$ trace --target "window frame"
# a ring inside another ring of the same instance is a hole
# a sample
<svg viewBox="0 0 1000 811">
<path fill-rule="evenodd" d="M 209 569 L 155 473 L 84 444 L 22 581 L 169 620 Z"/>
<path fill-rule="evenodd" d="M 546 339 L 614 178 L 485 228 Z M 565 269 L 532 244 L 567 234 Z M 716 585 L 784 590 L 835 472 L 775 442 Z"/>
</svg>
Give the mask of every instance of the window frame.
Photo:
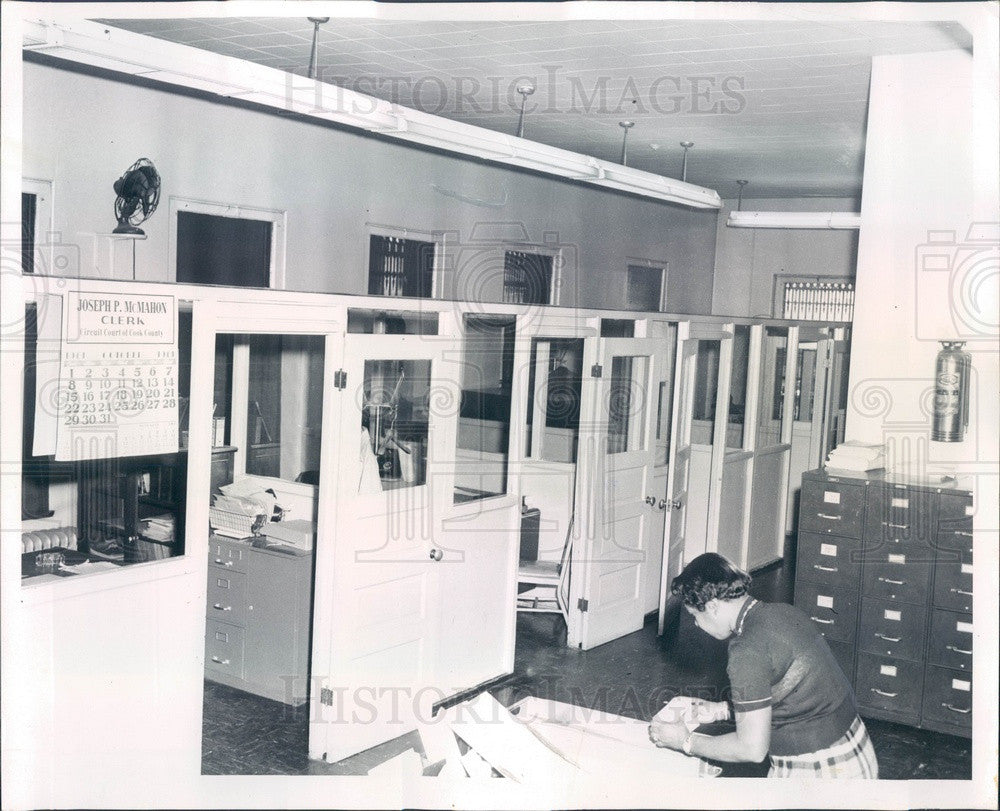
<svg viewBox="0 0 1000 811">
<path fill-rule="evenodd" d="M 528 304 L 520 306 L 558 306 L 560 302 L 563 281 L 562 272 L 564 264 L 562 248 L 523 242 L 505 242 L 499 246 L 501 253 L 502 263 L 501 267 L 506 268 L 507 254 L 513 252 L 532 254 L 549 257 L 551 261 L 551 275 L 548 293 L 548 301 L 541 304 Z M 501 280 L 500 298 L 498 303 L 505 303 L 506 277 Z"/>
<path fill-rule="evenodd" d="M 669 262 L 640 257 L 625 256 L 625 283 L 623 287 L 622 309 L 631 311 L 635 309 L 630 306 L 629 290 L 630 274 L 632 268 L 647 270 L 652 272 L 659 271 L 660 275 L 660 288 L 658 309 L 651 312 L 667 312 L 667 295 L 669 275 Z"/>
<path fill-rule="evenodd" d="M 228 204 L 175 196 L 170 196 L 169 201 L 168 265 L 176 283 L 177 265 L 178 214 L 182 212 L 267 222 L 271 223 L 271 250 L 267 289 L 285 289 L 286 281 L 286 245 L 287 211 L 232 204 Z"/>
<path fill-rule="evenodd" d="M 33 265 L 32 275 L 53 275 L 56 236 L 54 232 L 54 181 L 46 179 L 22 177 L 21 193 L 34 195 L 36 199 L 33 252 L 35 259 Z M 37 261 L 40 256 L 42 262 Z"/>
<path fill-rule="evenodd" d="M 431 292 L 428 300 L 437 300 L 442 298 L 443 286 L 443 275 L 445 248 L 445 233 L 438 231 L 427 231 L 382 223 L 366 222 L 366 232 L 364 266 L 365 270 L 364 283 L 364 294 L 386 298 L 413 298 L 406 296 L 383 296 L 367 293 L 370 278 L 371 254 L 371 238 L 374 236 L 432 243 L 434 248 L 431 277 Z"/>
</svg>

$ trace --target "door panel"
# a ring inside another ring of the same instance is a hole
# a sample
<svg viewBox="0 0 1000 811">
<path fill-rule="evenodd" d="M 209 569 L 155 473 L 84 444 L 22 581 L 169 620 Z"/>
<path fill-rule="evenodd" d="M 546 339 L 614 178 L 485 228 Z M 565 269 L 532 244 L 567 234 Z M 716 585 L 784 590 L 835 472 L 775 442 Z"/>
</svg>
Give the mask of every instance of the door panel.
<svg viewBox="0 0 1000 811">
<path fill-rule="evenodd" d="M 597 356 L 602 373 L 594 381 L 591 399 L 584 398 L 581 416 L 581 433 L 589 425 L 592 433 L 586 442 L 582 441 L 580 459 L 585 487 L 577 503 L 591 502 L 585 518 L 583 539 L 573 550 L 574 581 L 571 591 L 571 605 L 582 612 L 580 639 L 570 639 L 570 643 L 588 649 L 641 628 L 644 612 L 645 567 L 649 565 L 649 523 L 658 517 L 657 497 L 651 492 L 656 446 L 656 412 L 663 344 L 655 339 L 601 339 Z"/>
<path fill-rule="evenodd" d="M 437 543 L 433 516 L 452 498 L 451 488 L 429 486 L 444 459 L 445 437 L 455 431 L 440 405 L 450 398 L 441 395 L 450 385 L 441 379 L 442 341 L 419 335 L 345 335 L 342 371 L 347 385 L 339 394 L 336 512 L 337 542 L 329 579 L 317 587 L 331 590 L 322 596 L 334 610 L 315 634 L 322 635 L 328 658 L 314 666 L 314 681 L 327 687 L 326 701 L 313 705 L 309 755 L 335 761 L 412 730 L 419 717 L 429 718 L 429 702 L 441 696 L 423 688 L 434 686 L 440 600 L 440 570 L 447 558 L 453 564 L 459 555 Z"/>
</svg>

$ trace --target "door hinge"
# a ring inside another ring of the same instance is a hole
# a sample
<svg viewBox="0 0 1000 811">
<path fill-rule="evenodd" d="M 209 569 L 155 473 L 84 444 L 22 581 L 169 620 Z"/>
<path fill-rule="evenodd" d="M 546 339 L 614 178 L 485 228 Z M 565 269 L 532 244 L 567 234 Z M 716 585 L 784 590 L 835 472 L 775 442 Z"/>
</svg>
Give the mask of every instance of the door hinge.
<svg viewBox="0 0 1000 811">
<path fill-rule="evenodd" d="M 334 388 L 343 390 L 346 389 L 347 381 L 347 375 L 345 371 L 341 369 L 336 371 L 334 375 Z"/>
<path fill-rule="evenodd" d="M 321 688 L 320 695 L 320 704 L 328 706 L 333 706 L 333 690 L 329 688 Z"/>
<path fill-rule="evenodd" d="M 578 609 L 582 612 L 587 612 L 589 607 L 589 601 L 584 598 L 579 598 L 577 605 Z"/>
<path fill-rule="evenodd" d="M 600 364 L 594 364 L 591 369 L 591 376 L 595 378 L 602 378 L 603 368 Z"/>
</svg>

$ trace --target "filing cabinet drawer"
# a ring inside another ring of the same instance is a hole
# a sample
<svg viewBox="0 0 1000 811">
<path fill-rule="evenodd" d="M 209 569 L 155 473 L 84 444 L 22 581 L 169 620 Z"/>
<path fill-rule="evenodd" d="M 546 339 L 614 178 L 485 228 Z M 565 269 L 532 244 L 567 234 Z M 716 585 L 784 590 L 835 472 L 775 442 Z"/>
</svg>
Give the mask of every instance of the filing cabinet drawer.
<svg viewBox="0 0 1000 811">
<path fill-rule="evenodd" d="M 857 538 L 861 537 L 865 507 L 865 486 L 838 481 L 814 481 L 803 479 L 800 501 L 800 530 Z"/>
<path fill-rule="evenodd" d="M 916 717 L 920 713 L 922 692 L 923 668 L 919 662 L 867 653 L 859 653 L 857 667 L 856 692 L 857 699 L 860 704 L 886 711 L 898 712 L 905 715 Z"/>
<path fill-rule="evenodd" d="M 880 600 L 866 597 L 862 599 L 859 646 L 861 650 L 882 655 L 914 660 L 922 660 L 925 638 L 925 606 L 915 606 L 888 600 Z"/>
<path fill-rule="evenodd" d="M 942 548 L 966 551 L 971 555 L 972 547 L 973 515 L 973 502 L 970 494 L 943 493 L 939 495 L 937 529 L 936 533 L 938 546 Z"/>
<path fill-rule="evenodd" d="M 865 549 L 864 558 L 863 594 L 873 597 L 916 604 L 926 605 L 929 597 L 933 562 L 933 551 L 928 547 L 906 545 L 898 548 Z"/>
<path fill-rule="evenodd" d="M 971 615 L 954 613 L 935 609 L 931 615 L 931 625 L 927 655 L 928 663 L 945 666 L 964 671 L 971 672 L 973 655 L 973 624 Z"/>
<path fill-rule="evenodd" d="M 209 565 L 220 566 L 233 571 L 246 572 L 249 548 L 246 544 L 222 538 L 213 534 L 209 539 Z"/>
<path fill-rule="evenodd" d="M 855 636 L 855 628 L 857 616 L 857 598 L 853 591 L 800 581 L 796 585 L 794 604 L 808 615 L 822 636 L 830 640 L 846 643 L 853 643 Z"/>
<path fill-rule="evenodd" d="M 208 573 L 207 602 L 207 618 L 243 626 L 246 621 L 246 575 L 236 571 L 225 570 L 212 566 Z"/>
<path fill-rule="evenodd" d="M 206 672 L 226 674 L 236 678 L 244 678 L 245 630 L 216 620 L 208 619 L 206 626 L 206 641 L 205 656 Z"/>
<path fill-rule="evenodd" d="M 860 540 L 806 532 L 801 532 L 798 537 L 796 561 L 796 576 L 803 580 L 835 586 L 842 586 L 846 583 L 857 583 L 860 573 Z"/>
<path fill-rule="evenodd" d="M 934 666 L 928 666 L 925 681 L 922 715 L 924 722 L 934 721 L 955 726 L 965 730 L 971 730 L 972 702 L 972 674 Z"/>
<path fill-rule="evenodd" d="M 895 543 L 917 543 L 930 546 L 934 539 L 933 516 L 937 498 L 936 492 L 886 484 L 869 487 L 864 533 L 865 540 L 890 540 Z"/>
<path fill-rule="evenodd" d="M 973 569 L 971 561 L 971 555 L 963 555 L 963 559 L 955 561 L 939 561 L 936 567 L 934 577 L 933 602 L 935 606 L 970 613 L 973 605 Z"/>
</svg>

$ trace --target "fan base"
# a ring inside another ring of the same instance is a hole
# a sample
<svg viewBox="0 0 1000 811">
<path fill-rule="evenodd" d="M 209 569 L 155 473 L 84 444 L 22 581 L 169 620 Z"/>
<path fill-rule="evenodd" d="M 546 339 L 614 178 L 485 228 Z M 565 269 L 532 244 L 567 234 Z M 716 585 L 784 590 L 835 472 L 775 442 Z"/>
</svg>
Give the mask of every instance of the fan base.
<svg viewBox="0 0 1000 811">
<path fill-rule="evenodd" d="M 126 222 L 127 223 L 119 223 L 117 227 L 113 230 L 112 234 L 124 234 L 141 236 L 145 236 L 145 232 L 139 228 Z"/>
</svg>

